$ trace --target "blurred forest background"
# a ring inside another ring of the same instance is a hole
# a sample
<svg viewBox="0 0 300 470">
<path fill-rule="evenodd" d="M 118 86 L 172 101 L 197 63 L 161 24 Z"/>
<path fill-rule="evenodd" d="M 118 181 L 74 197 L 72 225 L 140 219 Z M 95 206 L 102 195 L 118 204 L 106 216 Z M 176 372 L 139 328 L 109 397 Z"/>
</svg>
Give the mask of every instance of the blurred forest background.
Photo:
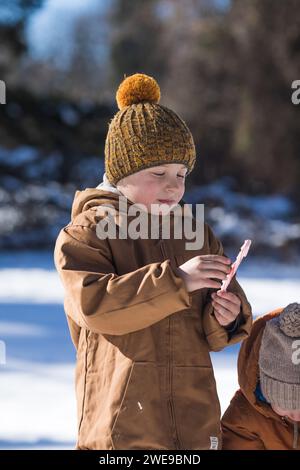
<svg viewBox="0 0 300 470">
<path fill-rule="evenodd" d="M 197 149 L 198 159 L 196 168 L 188 180 L 186 202 L 206 204 L 206 217 L 228 249 L 236 249 L 246 237 L 254 240 L 254 253 L 291 261 L 300 254 L 300 106 L 293 105 L 291 98 L 293 81 L 300 78 L 300 2 L 295 0 L 11 0 L 0 0 L 0 79 L 6 82 L 6 104 L 0 106 L 0 249 L 52 249 L 59 230 L 69 222 L 71 204 L 76 190 L 95 186 L 101 182 L 104 168 L 104 144 L 109 121 L 118 110 L 115 100 L 116 89 L 124 76 L 139 72 L 154 76 L 161 87 L 161 104 L 170 107 L 184 119 L 192 131 Z"/>
</svg>

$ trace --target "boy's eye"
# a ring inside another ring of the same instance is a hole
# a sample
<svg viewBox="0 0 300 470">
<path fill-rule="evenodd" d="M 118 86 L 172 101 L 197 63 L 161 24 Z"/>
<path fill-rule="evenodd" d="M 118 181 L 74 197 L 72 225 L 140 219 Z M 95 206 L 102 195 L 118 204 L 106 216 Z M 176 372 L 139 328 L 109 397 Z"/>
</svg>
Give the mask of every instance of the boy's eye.
<svg viewBox="0 0 300 470">
<path fill-rule="evenodd" d="M 158 176 L 164 176 L 164 173 L 158 174 L 160 173 L 153 173 L 153 175 Z M 181 178 L 185 178 L 185 175 L 176 175 Z"/>
</svg>

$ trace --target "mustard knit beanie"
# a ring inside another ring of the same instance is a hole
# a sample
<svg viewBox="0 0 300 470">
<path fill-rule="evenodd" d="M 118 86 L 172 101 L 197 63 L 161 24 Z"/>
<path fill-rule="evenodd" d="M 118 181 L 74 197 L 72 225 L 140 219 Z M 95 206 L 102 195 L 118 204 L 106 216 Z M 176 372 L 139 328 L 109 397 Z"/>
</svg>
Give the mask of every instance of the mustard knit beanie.
<svg viewBox="0 0 300 470">
<path fill-rule="evenodd" d="M 105 144 L 105 173 L 110 183 L 115 185 L 120 180 L 129 175 L 150 167 L 168 163 L 178 163 L 186 165 L 189 174 L 194 167 L 196 156 L 195 146 L 192 135 L 184 121 L 174 112 L 166 107 L 158 104 L 160 99 L 160 89 L 155 79 L 147 75 L 138 73 L 124 79 L 117 90 L 116 97 L 119 110 L 110 122 Z"/>
<path fill-rule="evenodd" d="M 300 410 L 300 362 L 298 357 L 297 348 L 299 349 L 300 337 L 300 303 L 293 303 L 285 307 L 281 313 L 276 317 L 267 322 L 263 334 L 260 348 L 259 357 L 260 383 L 262 392 L 265 397 L 270 403 L 278 406 L 283 409 L 292 410 Z"/>
</svg>

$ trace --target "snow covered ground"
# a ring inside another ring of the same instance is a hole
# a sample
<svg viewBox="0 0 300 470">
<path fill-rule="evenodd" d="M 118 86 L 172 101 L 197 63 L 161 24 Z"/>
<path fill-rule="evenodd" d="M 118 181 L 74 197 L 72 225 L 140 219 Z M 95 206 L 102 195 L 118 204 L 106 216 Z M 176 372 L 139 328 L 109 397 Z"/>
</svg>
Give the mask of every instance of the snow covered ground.
<svg viewBox="0 0 300 470">
<path fill-rule="evenodd" d="M 63 290 L 53 265 L 52 252 L 21 252 L 15 255 L 0 252 L 0 347 L 0 423 L 0 449 L 74 449 L 76 438 L 76 408 L 74 390 L 74 375 L 75 351 L 70 339 L 62 305 Z M 272 309 L 296 301 L 300 302 L 300 267 L 273 263 L 267 260 L 254 261 L 247 259 L 241 268 L 238 278 L 252 305 L 255 316 L 263 314 Z M 212 354 L 222 411 L 228 406 L 229 401 L 237 387 L 236 370 L 236 360 L 239 346 L 234 346 L 221 352 Z M 3 349 L 5 343 L 5 356 Z"/>
</svg>

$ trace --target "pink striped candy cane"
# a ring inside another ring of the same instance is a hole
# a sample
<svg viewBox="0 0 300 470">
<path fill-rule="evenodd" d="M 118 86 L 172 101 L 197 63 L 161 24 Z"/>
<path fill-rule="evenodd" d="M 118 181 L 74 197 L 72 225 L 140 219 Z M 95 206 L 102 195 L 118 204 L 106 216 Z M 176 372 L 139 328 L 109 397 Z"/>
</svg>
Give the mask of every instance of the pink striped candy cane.
<svg viewBox="0 0 300 470">
<path fill-rule="evenodd" d="M 238 268 L 242 261 L 247 255 L 250 247 L 251 245 L 251 240 L 245 240 L 244 244 L 243 244 L 237 257 L 235 261 L 231 266 L 231 270 L 223 281 L 220 290 L 221 291 L 225 292 L 227 289 L 232 279 L 236 273 Z"/>
</svg>

